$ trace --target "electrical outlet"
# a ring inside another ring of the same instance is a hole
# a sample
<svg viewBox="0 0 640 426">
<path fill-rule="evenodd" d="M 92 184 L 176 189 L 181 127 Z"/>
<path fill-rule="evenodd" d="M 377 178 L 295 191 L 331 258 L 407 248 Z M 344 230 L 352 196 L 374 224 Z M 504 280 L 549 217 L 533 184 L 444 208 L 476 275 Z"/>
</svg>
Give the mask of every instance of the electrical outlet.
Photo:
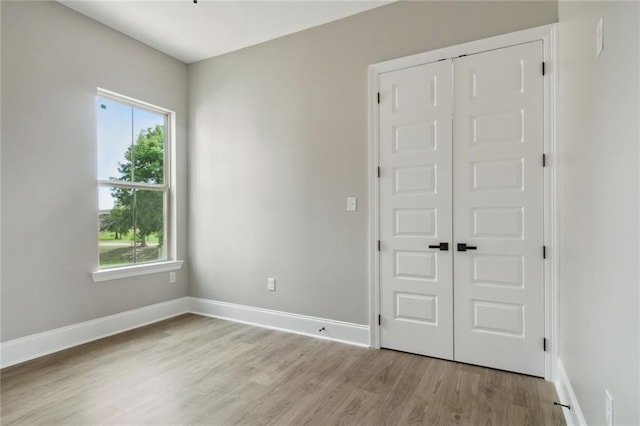
<svg viewBox="0 0 640 426">
<path fill-rule="evenodd" d="M 606 426 L 613 426 L 614 424 L 614 412 L 613 399 L 608 389 L 605 389 L 605 414 Z"/>
<path fill-rule="evenodd" d="M 175 283 L 176 281 L 176 272 L 169 272 L 169 283 Z"/>
<path fill-rule="evenodd" d="M 276 287 L 276 282 L 275 278 L 271 277 L 269 277 L 268 280 L 268 291 L 276 291 L 275 285 Z"/>
</svg>

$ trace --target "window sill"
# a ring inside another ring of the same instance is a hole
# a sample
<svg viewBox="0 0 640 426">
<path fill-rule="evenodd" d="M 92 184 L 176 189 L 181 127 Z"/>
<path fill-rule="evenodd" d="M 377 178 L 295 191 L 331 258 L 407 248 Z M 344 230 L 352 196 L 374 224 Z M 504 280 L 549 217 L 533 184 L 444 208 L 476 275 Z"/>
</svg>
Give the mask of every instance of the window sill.
<svg viewBox="0 0 640 426">
<path fill-rule="evenodd" d="M 132 277 L 152 274 L 156 273 L 176 271 L 182 267 L 183 261 L 179 260 L 180 261 L 166 261 L 162 262 L 136 265 L 104 269 L 92 272 L 93 282 L 100 282 Z"/>
</svg>

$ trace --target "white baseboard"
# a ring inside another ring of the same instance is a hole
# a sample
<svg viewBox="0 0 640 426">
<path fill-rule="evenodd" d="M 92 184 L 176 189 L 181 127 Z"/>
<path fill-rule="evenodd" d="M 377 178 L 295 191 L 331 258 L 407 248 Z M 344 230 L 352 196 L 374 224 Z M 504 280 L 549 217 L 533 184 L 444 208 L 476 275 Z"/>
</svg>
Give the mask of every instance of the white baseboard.
<svg viewBox="0 0 640 426">
<path fill-rule="evenodd" d="M 570 405 L 570 409 L 563 408 L 565 419 L 568 426 L 585 426 L 587 425 L 576 396 L 564 367 L 560 358 L 557 359 L 557 373 L 555 385 L 561 403 Z"/>
<path fill-rule="evenodd" d="M 0 369 L 85 343 L 146 325 L 189 312 L 189 297 L 184 297 L 168 301 L 88 321 L 20 338 L 0 343 Z"/>
<path fill-rule="evenodd" d="M 369 326 L 309 316 L 265 309 L 229 303 L 206 299 L 190 297 L 189 309 L 191 313 L 228 320 L 262 327 L 324 339 L 360 346 L 369 347 Z M 323 328 L 322 332 L 318 331 Z"/>
<path fill-rule="evenodd" d="M 99 339 L 190 312 L 196 314 L 238 322 L 340 342 L 361 346 L 369 347 L 369 326 L 264 309 L 192 297 L 184 297 L 84 322 L 0 343 L 0 369 Z M 318 331 L 324 327 L 323 332 Z"/>
</svg>

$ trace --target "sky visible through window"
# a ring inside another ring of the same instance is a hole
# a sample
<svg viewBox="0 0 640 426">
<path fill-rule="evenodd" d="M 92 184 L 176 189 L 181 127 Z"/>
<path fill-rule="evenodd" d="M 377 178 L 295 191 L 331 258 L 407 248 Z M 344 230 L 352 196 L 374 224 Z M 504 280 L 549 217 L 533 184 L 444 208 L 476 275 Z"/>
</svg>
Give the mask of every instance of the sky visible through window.
<svg viewBox="0 0 640 426">
<path fill-rule="evenodd" d="M 120 178 L 117 164 L 126 162 L 125 154 L 129 146 L 136 141 L 141 131 L 149 128 L 153 128 L 157 125 L 165 126 L 165 115 L 137 108 L 102 97 L 97 97 L 97 104 L 98 117 L 97 124 L 98 152 L 98 180 L 110 180 L 110 178 Z M 114 200 L 111 195 L 110 188 L 100 187 L 99 192 L 99 211 L 111 210 L 114 205 Z"/>
</svg>

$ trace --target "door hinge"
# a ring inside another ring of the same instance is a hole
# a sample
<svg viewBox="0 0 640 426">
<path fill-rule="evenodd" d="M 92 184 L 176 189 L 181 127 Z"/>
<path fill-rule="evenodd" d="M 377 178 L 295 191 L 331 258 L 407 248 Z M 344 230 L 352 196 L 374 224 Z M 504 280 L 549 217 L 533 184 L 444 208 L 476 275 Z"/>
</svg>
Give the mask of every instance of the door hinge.
<svg viewBox="0 0 640 426">
<path fill-rule="evenodd" d="M 545 167 L 546 167 L 546 154 L 542 154 L 542 166 Z"/>
<path fill-rule="evenodd" d="M 543 351 L 546 352 L 547 350 L 547 339 L 545 338 L 543 338 Z"/>
<path fill-rule="evenodd" d="M 378 324 L 380 327 L 381 323 L 381 315 L 378 315 Z"/>
<path fill-rule="evenodd" d="M 381 171 L 379 165 L 377 168 L 377 176 L 379 179 L 381 175 Z"/>
<path fill-rule="evenodd" d="M 542 65 L 542 75 L 544 76 L 546 73 L 546 69 L 545 71 L 546 65 L 545 67 L 545 63 L 543 60 Z"/>
<path fill-rule="evenodd" d="M 380 251 L 381 249 L 381 242 L 379 239 L 377 242 L 377 250 Z"/>
<path fill-rule="evenodd" d="M 543 245 L 543 259 L 546 259 L 547 255 L 545 254 L 547 254 L 546 245 Z"/>
<path fill-rule="evenodd" d="M 377 103 L 380 104 L 380 92 L 378 92 L 377 95 Z"/>
</svg>

